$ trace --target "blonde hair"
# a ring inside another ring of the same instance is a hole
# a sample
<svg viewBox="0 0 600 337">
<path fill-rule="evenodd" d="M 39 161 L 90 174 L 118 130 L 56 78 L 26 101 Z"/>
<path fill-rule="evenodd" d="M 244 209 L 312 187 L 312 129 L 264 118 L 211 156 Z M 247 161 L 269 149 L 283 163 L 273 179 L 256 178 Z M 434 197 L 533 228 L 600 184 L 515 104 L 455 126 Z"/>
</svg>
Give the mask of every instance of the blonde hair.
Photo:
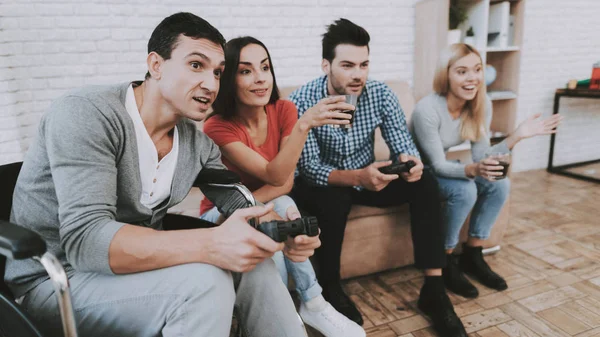
<svg viewBox="0 0 600 337">
<path fill-rule="evenodd" d="M 481 80 L 477 93 L 473 99 L 466 102 L 464 109 L 466 113 L 461 115 L 462 122 L 461 125 L 461 138 L 464 140 L 476 141 L 486 135 L 485 125 L 486 91 L 485 82 Z M 441 55 L 439 59 L 433 82 L 433 90 L 440 95 L 446 97 L 450 89 L 449 78 L 449 69 L 458 60 L 472 53 L 476 55 L 481 59 L 480 53 L 474 48 L 466 44 L 461 43 L 457 43 L 448 47 Z"/>
</svg>

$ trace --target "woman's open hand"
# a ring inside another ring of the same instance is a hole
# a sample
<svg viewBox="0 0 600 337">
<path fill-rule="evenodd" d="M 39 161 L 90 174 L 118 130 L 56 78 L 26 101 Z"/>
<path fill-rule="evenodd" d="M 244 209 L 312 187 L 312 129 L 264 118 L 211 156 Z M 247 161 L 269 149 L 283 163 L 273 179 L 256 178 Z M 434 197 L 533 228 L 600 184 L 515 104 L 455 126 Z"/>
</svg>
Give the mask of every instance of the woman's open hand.
<svg viewBox="0 0 600 337">
<path fill-rule="evenodd" d="M 539 135 L 546 135 L 556 133 L 557 127 L 562 123 L 563 117 L 558 114 L 553 115 L 553 116 L 546 119 L 541 119 L 541 113 L 538 113 L 531 116 L 526 120 L 520 124 L 515 132 L 519 139 L 523 139 L 533 137 Z"/>
</svg>

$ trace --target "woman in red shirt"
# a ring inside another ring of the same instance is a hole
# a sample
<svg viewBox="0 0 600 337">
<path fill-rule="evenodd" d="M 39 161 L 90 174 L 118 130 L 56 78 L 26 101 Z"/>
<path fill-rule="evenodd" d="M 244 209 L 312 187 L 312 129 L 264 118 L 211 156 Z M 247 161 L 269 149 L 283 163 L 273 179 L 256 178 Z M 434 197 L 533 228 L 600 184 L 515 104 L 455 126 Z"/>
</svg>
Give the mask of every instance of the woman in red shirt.
<svg viewBox="0 0 600 337">
<path fill-rule="evenodd" d="M 222 161 L 231 170 L 239 174 L 243 184 L 249 188 L 257 200 L 264 203 L 274 202 L 275 218 L 294 219 L 301 216 L 293 200 L 287 196 L 293 185 L 294 171 L 310 129 L 327 124 L 348 124 L 349 115 L 338 111 L 355 109 L 344 102 L 344 97 L 325 98 L 298 119 L 296 107 L 292 102 L 280 99 L 269 53 L 263 43 L 252 37 L 241 37 L 229 41 L 225 47 L 225 70 L 221 78 L 221 88 L 213 106 L 214 111 L 204 124 L 204 131 L 220 148 L 223 156 Z M 300 315 L 304 321 L 327 336 L 366 336 L 362 328 L 335 310 L 323 297 L 310 261 L 295 263 L 279 252 L 273 257 L 286 284 L 288 271 L 294 280 L 301 298 Z M 206 198 L 201 205 L 201 217 L 206 220 L 217 222 L 220 215 L 217 209 Z M 294 240 L 303 240 L 301 235 Z M 285 252 L 288 256 L 294 252 Z"/>
</svg>

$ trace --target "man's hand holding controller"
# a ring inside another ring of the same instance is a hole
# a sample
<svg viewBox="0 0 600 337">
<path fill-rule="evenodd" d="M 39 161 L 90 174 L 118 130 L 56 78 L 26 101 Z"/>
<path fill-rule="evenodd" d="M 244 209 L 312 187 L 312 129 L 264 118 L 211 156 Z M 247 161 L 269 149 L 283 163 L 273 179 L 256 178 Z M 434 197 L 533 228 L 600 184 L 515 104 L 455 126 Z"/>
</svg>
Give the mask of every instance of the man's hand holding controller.
<svg viewBox="0 0 600 337">
<path fill-rule="evenodd" d="M 398 173 L 401 178 L 408 182 L 415 182 L 420 180 L 423 172 L 424 166 L 422 162 L 418 157 L 405 154 L 400 154 L 398 160 L 396 164 L 402 171 Z M 390 165 L 394 167 L 394 164 Z"/>
<path fill-rule="evenodd" d="M 273 220 L 259 224 L 257 229 L 277 242 L 283 242 L 287 240 L 288 236 L 293 237 L 304 234 L 310 237 L 318 236 L 319 232 L 317 217 L 309 216 L 287 221 L 283 220 Z"/>
<path fill-rule="evenodd" d="M 278 215 L 277 218 L 259 224 L 256 229 L 276 242 L 284 242 L 283 252 L 292 262 L 302 262 L 314 254 L 314 249 L 318 248 L 321 244 L 318 234 L 320 233 L 316 217 L 307 217 L 301 218 L 299 210 L 294 204 L 286 209 L 286 216 L 290 221 L 282 220 Z"/>
<path fill-rule="evenodd" d="M 397 162 L 393 163 L 390 165 L 379 168 L 379 171 L 384 174 L 396 174 L 400 175 L 401 173 L 405 173 L 409 172 L 412 168 L 416 166 L 416 163 L 412 160 L 410 160 L 406 162 Z"/>
</svg>

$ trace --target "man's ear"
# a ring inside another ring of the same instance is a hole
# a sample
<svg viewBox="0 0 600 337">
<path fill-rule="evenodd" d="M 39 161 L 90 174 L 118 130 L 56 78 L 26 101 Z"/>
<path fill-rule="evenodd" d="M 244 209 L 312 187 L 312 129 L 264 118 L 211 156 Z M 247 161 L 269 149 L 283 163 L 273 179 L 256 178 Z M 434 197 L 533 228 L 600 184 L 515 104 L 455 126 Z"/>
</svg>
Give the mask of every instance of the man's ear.
<svg viewBox="0 0 600 337">
<path fill-rule="evenodd" d="M 329 74 L 331 69 L 331 64 L 327 59 L 323 59 L 322 62 L 321 67 L 323 71 L 325 74 Z"/>
<path fill-rule="evenodd" d="M 148 54 L 147 59 L 147 64 L 148 70 L 152 78 L 157 80 L 161 78 L 162 68 L 163 62 L 164 64 L 164 59 L 158 54 L 156 52 L 152 52 Z"/>
</svg>

